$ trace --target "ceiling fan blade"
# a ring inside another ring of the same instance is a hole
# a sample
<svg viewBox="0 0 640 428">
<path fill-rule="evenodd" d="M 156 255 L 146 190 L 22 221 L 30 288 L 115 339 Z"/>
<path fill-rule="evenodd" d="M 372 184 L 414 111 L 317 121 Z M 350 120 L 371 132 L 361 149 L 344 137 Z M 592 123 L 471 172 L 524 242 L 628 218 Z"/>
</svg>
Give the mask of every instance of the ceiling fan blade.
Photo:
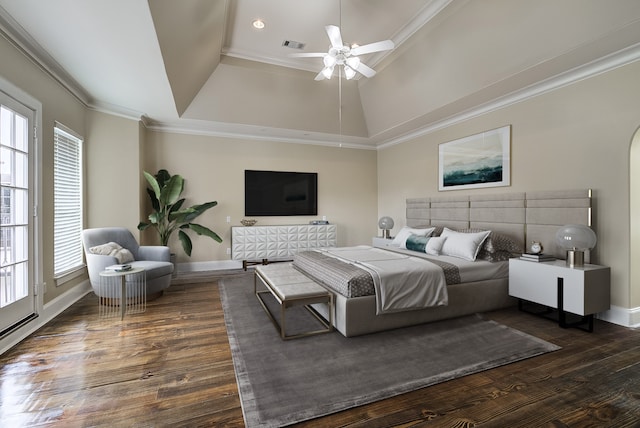
<svg viewBox="0 0 640 428">
<path fill-rule="evenodd" d="M 394 42 L 390 40 L 385 40 L 361 46 L 351 49 L 351 55 L 361 55 L 381 51 L 393 49 L 395 46 Z"/>
<path fill-rule="evenodd" d="M 376 73 L 377 72 L 363 63 L 361 61 L 360 63 L 356 69 L 356 71 L 360 72 L 362 74 L 366 77 L 369 78 L 373 77 Z"/>
<path fill-rule="evenodd" d="M 340 28 L 333 25 L 329 25 L 325 27 L 328 36 L 331 43 L 332 47 L 339 50 L 343 48 L 343 43 L 341 35 Z"/>
<path fill-rule="evenodd" d="M 314 80 L 318 81 L 326 79 L 326 77 L 324 75 L 323 71 L 320 71 L 316 76 L 314 79 Z"/>
<path fill-rule="evenodd" d="M 289 54 L 289 57 L 298 57 L 302 58 L 307 57 L 323 57 L 328 54 L 326 53 L 292 53 L 294 54 Z"/>
</svg>

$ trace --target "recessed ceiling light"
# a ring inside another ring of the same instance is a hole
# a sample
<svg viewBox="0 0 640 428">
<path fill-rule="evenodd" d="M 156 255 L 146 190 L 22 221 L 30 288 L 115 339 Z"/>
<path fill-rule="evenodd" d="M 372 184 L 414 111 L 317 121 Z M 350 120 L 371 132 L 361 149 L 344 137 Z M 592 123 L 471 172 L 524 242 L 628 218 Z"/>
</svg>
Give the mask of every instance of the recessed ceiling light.
<svg viewBox="0 0 640 428">
<path fill-rule="evenodd" d="M 265 23 L 260 19 L 257 19 L 252 22 L 253 27 L 257 29 L 262 29 L 265 27 Z"/>
</svg>

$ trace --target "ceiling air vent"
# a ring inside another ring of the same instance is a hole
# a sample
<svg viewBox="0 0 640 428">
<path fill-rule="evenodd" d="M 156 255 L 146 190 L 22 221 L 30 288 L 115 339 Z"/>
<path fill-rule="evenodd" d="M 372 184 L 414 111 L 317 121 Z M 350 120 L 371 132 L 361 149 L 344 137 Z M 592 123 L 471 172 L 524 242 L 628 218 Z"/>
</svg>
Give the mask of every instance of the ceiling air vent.
<svg viewBox="0 0 640 428">
<path fill-rule="evenodd" d="M 301 50 L 304 49 L 305 45 L 305 43 L 289 40 L 285 40 L 282 45 L 289 48 Z"/>
</svg>

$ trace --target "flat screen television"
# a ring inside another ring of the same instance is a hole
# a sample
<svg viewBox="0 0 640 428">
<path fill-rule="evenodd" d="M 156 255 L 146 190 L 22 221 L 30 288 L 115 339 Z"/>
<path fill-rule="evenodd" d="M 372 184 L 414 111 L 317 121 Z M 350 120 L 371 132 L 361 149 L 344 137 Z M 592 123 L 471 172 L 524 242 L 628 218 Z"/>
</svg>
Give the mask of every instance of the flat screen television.
<svg viewBox="0 0 640 428">
<path fill-rule="evenodd" d="M 245 216 L 294 216 L 317 215 L 317 173 L 301 172 L 271 171 L 245 170 Z"/>
</svg>

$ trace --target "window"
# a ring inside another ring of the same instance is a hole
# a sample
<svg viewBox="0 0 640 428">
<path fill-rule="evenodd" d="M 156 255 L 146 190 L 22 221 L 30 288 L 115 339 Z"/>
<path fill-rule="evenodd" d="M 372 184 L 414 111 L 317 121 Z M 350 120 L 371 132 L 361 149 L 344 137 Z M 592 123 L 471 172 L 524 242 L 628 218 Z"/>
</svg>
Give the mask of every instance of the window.
<svg viewBox="0 0 640 428">
<path fill-rule="evenodd" d="M 54 129 L 54 276 L 58 278 L 83 266 L 83 254 L 81 236 L 83 223 L 82 176 L 82 146 L 83 140 L 69 129 L 57 123 Z"/>
</svg>

